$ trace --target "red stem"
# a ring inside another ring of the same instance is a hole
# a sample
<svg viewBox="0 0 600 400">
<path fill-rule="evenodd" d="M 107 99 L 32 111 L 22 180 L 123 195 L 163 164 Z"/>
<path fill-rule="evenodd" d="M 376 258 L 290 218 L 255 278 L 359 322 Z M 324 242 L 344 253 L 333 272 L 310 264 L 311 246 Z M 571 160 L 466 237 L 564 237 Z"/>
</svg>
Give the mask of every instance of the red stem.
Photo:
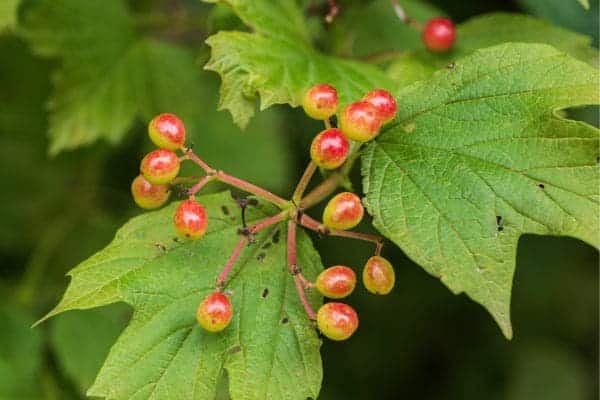
<svg viewBox="0 0 600 400">
<path fill-rule="evenodd" d="M 310 305 L 305 292 L 305 287 L 303 283 L 304 278 L 298 271 L 296 253 L 296 223 L 290 220 L 288 224 L 287 247 L 289 271 L 294 276 L 294 280 L 297 292 L 301 302 L 308 316 L 312 320 L 316 320 L 316 314 Z"/>
<path fill-rule="evenodd" d="M 274 204 L 280 208 L 287 208 L 290 202 L 268 191 L 248 182 L 230 175 L 222 171 L 218 171 L 214 173 L 217 179 L 225 183 L 238 188 L 247 192 L 255 195 Z"/>
<path fill-rule="evenodd" d="M 299 204 L 310 181 L 314 174 L 316 170 L 317 166 L 313 161 L 310 161 L 305 170 L 299 182 L 298 183 L 293 195 L 292 199 L 295 204 Z"/>
<path fill-rule="evenodd" d="M 207 175 L 203 177 L 187 191 L 189 196 L 193 196 L 198 192 L 209 182 L 215 178 L 211 175 Z"/>
</svg>

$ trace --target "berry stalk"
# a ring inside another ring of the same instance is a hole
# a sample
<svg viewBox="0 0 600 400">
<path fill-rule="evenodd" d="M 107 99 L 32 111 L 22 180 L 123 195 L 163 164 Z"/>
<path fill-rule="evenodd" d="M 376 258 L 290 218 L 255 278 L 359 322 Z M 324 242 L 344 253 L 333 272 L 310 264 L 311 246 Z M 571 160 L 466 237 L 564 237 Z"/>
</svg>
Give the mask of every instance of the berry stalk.
<svg viewBox="0 0 600 400">
<path fill-rule="evenodd" d="M 308 185 L 316 170 L 317 166 L 314 161 L 310 161 L 297 185 L 292 197 L 292 201 L 296 204 L 300 203 L 301 200 Z"/>
<path fill-rule="evenodd" d="M 316 314 L 310 305 L 305 292 L 305 282 L 310 283 L 301 274 L 297 266 L 296 247 L 296 223 L 291 220 L 288 223 L 287 246 L 288 260 L 289 272 L 293 275 L 296 288 L 300 300 L 308 316 L 312 321 L 316 320 Z"/>
<path fill-rule="evenodd" d="M 207 175 L 203 177 L 187 191 L 187 192 L 189 196 L 193 196 L 198 192 L 208 183 L 214 179 L 214 176 L 208 175 Z"/>
<path fill-rule="evenodd" d="M 423 27 L 420 23 L 414 20 L 408 15 L 404 9 L 400 4 L 398 0 L 391 0 L 391 3 L 394 10 L 401 22 L 418 30 L 422 31 Z"/>
</svg>

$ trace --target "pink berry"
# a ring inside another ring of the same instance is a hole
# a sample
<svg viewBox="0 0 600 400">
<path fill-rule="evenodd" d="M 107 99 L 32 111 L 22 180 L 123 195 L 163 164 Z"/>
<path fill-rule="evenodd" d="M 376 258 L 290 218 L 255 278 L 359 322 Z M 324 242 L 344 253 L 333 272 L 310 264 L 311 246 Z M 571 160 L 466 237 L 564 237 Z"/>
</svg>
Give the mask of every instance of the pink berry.
<svg viewBox="0 0 600 400">
<path fill-rule="evenodd" d="M 148 126 L 148 130 L 149 136 L 153 143 L 160 148 L 175 150 L 184 146 L 186 137 L 186 133 L 184 125 L 180 119 L 173 114 L 164 113 L 157 116 L 151 120 Z"/>
<path fill-rule="evenodd" d="M 181 236 L 186 238 L 195 240 L 203 236 L 207 229 L 208 223 L 208 218 L 204 207 L 192 199 L 187 199 L 189 200 L 182 201 L 175 211 L 174 218 L 174 224 L 176 232 Z"/>
<path fill-rule="evenodd" d="M 356 285 L 356 275 L 352 269 L 346 266 L 333 266 L 326 269 L 319 274 L 316 280 L 315 285 L 321 294 L 332 299 L 338 299 L 346 297 L 352 293 Z"/>
<path fill-rule="evenodd" d="M 155 209 L 160 207 L 168 201 L 171 193 L 169 185 L 155 185 L 149 182 L 141 175 L 138 175 L 133 181 L 131 185 L 131 192 L 137 205 L 145 209 Z"/>
<path fill-rule="evenodd" d="M 360 101 L 351 104 L 342 110 L 340 117 L 340 127 L 345 136 L 349 139 L 359 142 L 365 142 L 371 140 L 377 136 L 381 127 L 382 121 L 378 116 L 378 111 L 371 103 L 364 101 Z"/>
<path fill-rule="evenodd" d="M 350 146 L 348 141 L 342 132 L 342 131 L 336 128 L 330 128 L 319 133 L 313 140 L 310 150 L 311 159 L 320 167 L 327 169 L 334 169 L 342 165 L 345 161 L 348 155 Z"/>
<path fill-rule="evenodd" d="M 317 326 L 322 333 L 331 340 L 340 341 L 348 339 L 354 333 L 358 327 L 359 322 L 357 313 L 352 307 L 343 303 L 332 302 L 324 304 L 318 311 L 317 316 Z"/>
<path fill-rule="evenodd" d="M 198 322 L 201 327 L 210 332 L 219 332 L 225 329 L 229 324 L 232 318 L 233 312 L 232 304 L 227 296 L 220 292 L 214 292 L 205 298 L 199 306 L 197 310 L 196 317 Z"/>
<path fill-rule="evenodd" d="M 179 174 L 180 164 L 178 156 L 173 151 L 164 149 L 157 149 L 147 154 L 143 159 L 141 163 L 140 170 L 145 179 L 151 183 L 157 185 L 169 183 Z"/>
<path fill-rule="evenodd" d="M 319 120 L 326 120 L 336 113 L 338 105 L 338 98 L 336 89 L 330 85 L 326 84 L 317 84 L 309 89 L 305 94 L 302 105 L 305 112 L 311 118 Z"/>
<path fill-rule="evenodd" d="M 379 118 L 383 124 L 390 122 L 395 117 L 397 110 L 397 105 L 395 100 L 391 94 L 384 90 L 378 89 L 372 91 L 368 93 L 363 97 L 363 101 L 366 101 L 373 105 L 377 110 L 377 114 Z"/>
<path fill-rule="evenodd" d="M 393 289 L 395 282 L 395 273 L 393 268 L 389 261 L 380 256 L 373 256 L 366 263 L 363 270 L 363 283 L 367 290 L 374 294 L 383 295 L 388 294 Z"/>
<path fill-rule="evenodd" d="M 452 21 L 446 18 L 441 17 L 437 17 L 428 21 L 423 30 L 422 39 L 427 49 L 436 52 L 444 52 L 449 50 L 454 44 L 456 37 L 456 30 Z"/>
<path fill-rule="evenodd" d="M 329 228 L 339 230 L 347 230 L 352 228 L 359 224 L 363 217 L 364 211 L 360 198 L 353 193 L 349 192 L 343 192 L 333 197 L 326 206 L 323 213 L 323 224 Z"/>
</svg>

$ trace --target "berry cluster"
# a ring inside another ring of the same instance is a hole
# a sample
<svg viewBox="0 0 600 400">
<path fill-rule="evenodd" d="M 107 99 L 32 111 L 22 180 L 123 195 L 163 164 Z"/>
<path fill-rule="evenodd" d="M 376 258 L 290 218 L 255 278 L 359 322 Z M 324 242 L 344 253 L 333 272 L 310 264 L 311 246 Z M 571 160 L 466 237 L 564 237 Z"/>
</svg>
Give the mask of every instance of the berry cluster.
<svg viewBox="0 0 600 400">
<path fill-rule="evenodd" d="M 252 194 L 277 206 L 282 211 L 249 227 L 243 222 L 239 241 L 216 281 L 215 290 L 200 303 L 196 315 L 199 326 L 210 332 L 220 332 L 228 326 L 233 316 L 233 308 L 230 298 L 233 294 L 225 290 L 229 274 L 244 248 L 253 244 L 255 233 L 286 220 L 288 224 L 287 256 L 289 272 L 293 278 L 301 302 L 309 318 L 317 323 L 318 329 L 331 340 L 344 340 L 350 337 L 358 327 L 358 315 L 350 305 L 339 302 L 326 303 L 315 313 L 308 302 L 306 290 L 316 290 L 329 299 L 339 299 L 349 296 L 355 288 L 357 278 L 352 268 L 340 265 L 330 267 L 321 272 L 314 283 L 305 278 L 296 258 L 296 231 L 298 225 L 322 234 L 368 241 L 376 245 L 375 253 L 365 264 L 362 273 L 363 285 L 369 292 L 382 295 L 391 292 L 395 282 L 394 268 L 380 254 L 384 241 L 378 236 L 349 231 L 360 223 L 364 215 L 364 209 L 359 196 L 350 192 L 342 192 L 332 197 L 327 204 L 320 222 L 307 215 L 305 211 L 333 193 L 351 166 L 361 145 L 377 136 L 382 126 L 394 119 L 398 107 L 394 98 L 385 90 L 372 90 L 359 101 L 347 105 L 338 113 L 339 129 L 332 126 L 330 120 L 338 110 L 339 102 L 336 89 L 326 84 L 318 84 L 309 89 L 304 96 L 303 108 L 310 117 L 324 121 L 325 129 L 316 135 L 310 147 L 311 160 L 296 188 L 291 200 L 287 200 L 255 185 L 212 168 L 185 145 L 186 134 L 184 124 L 174 114 L 161 114 L 151 121 L 148 128 L 150 139 L 159 148 L 144 156 L 140 168 L 141 174 L 134 179 L 131 189 L 135 202 L 141 207 L 147 209 L 159 208 L 168 201 L 174 184 L 193 183 L 186 191 L 187 198 L 178 205 L 173 217 L 174 231 L 183 239 L 198 240 L 205 234 L 208 226 L 208 218 L 204 207 L 195 200 L 195 196 L 209 181 L 218 180 Z M 191 160 L 206 173 L 201 177 L 178 177 L 181 162 Z M 308 194 L 304 193 L 317 168 L 333 170 L 325 180 Z M 182 156 L 175 154 L 179 150 Z"/>
</svg>

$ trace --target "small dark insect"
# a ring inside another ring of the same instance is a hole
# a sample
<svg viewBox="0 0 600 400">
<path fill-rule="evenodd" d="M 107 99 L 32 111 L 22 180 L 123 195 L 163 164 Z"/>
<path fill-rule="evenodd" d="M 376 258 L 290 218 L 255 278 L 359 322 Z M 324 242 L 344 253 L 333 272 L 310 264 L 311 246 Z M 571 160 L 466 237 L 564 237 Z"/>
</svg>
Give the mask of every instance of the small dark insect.
<svg viewBox="0 0 600 400">
<path fill-rule="evenodd" d="M 542 189 L 546 188 L 545 187 L 545 185 L 541 183 L 537 185 L 539 186 L 538 187 Z"/>
<path fill-rule="evenodd" d="M 261 262 L 265 259 L 266 255 L 266 253 L 262 252 L 260 253 L 256 256 L 257 261 Z"/>
<path fill-rule="evenodd" d="M 261 296 L 262 298 L 266 298 L 267 297 L 269 293 L 269 289 L 267 288 L 265 288 L 262 293 Z"/>
<path fill-rule="evenodd" d="M 503 218 L 500 216 L 496 216 L 497 231 L 501 232 L 504 229 L 503 224 Z"/>
</svg>

